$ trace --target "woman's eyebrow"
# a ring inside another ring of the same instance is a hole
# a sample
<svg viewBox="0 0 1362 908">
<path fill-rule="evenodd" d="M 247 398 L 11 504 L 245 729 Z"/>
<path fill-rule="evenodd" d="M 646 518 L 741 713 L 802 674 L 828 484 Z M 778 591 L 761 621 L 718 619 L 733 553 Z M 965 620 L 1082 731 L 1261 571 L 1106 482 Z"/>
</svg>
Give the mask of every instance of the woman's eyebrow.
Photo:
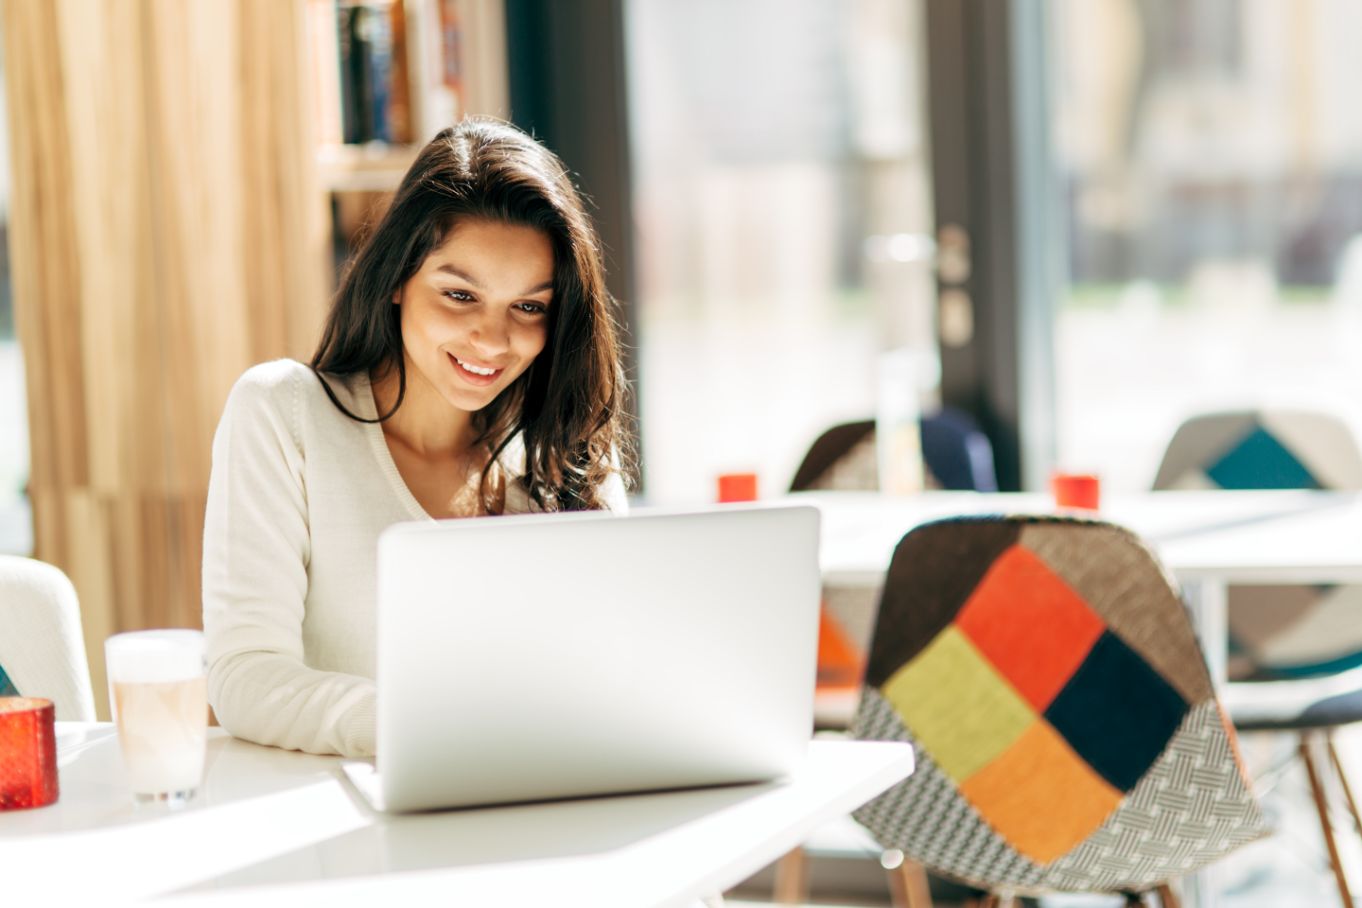
<svg viewBox="0 0 1362 908">
<path fill-rule="evenodd" d="M 446 273 L 453 275 L 457 277 L 479 289 L 482 289 L 482 284 L 475 278 L 471 275 L 461 270 L 452 264 L 444 263 L 437 267 L 437 272 Z"/>
<path fill-rule="evenodd" d="M 436 268 L 437 272 L 450 274 L 457 277 L 480 290 L 484 289 L 482 283 L 468 273 L 449 263 L 443 263 Z M 551 279 L 522 292 L 521 296 L 528 296 L 553 289 L 553 283 Z"/>
</svg>

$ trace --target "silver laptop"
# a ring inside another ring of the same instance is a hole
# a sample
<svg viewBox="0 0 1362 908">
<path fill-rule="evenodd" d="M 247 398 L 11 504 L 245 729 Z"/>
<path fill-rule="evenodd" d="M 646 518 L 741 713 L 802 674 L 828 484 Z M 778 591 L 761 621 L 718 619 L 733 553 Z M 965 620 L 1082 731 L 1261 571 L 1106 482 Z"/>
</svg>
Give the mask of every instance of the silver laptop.
<svg viewBox="0 0 1362 908">
<path fill-rule="evenodd" d="M 804 756 L 811 733 L 819 603 L 818 512 L 809 506 L 722 506 L 699 511 L 539 515 L 395 525 L 381 536 L 378 553 L 377 764 L 369 779 L 354 765 L 347 769 L 381 810 L 407 811 L 766 780 L 788 773 Z"/>
</svg>

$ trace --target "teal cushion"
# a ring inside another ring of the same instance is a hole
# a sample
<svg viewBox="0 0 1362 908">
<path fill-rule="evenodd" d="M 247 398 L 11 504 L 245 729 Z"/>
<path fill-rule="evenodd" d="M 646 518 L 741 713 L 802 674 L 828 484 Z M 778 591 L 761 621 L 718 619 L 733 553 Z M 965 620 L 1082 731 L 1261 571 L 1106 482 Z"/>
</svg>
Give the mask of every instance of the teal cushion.
<svg viewBox="0 0 1362 908">
<path fill-rule="evenodd" d="M 1206 470 L 1207 475 L 1222 489 L 1319 489 L 1320 484 L 1306 466 L 1271 434 L 1260 427 L 1252 431 Z"/>
</svg>

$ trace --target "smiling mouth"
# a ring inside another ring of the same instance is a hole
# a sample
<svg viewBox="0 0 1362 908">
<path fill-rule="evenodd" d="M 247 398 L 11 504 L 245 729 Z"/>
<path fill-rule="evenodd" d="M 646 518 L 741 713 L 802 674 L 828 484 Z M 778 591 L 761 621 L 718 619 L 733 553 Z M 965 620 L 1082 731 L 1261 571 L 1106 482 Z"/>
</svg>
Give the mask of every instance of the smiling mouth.
<svg viewBox="0 0 1362 908">
<path fill-rule="evenodd" d="M 456 366 L 459 372 L 464 378 L 477 384 L 486 384 L 495 380 L 504 370 L 494 368 L 478 366 L 464 362 L 452 354 L 448 354 Z"/>
</svg>

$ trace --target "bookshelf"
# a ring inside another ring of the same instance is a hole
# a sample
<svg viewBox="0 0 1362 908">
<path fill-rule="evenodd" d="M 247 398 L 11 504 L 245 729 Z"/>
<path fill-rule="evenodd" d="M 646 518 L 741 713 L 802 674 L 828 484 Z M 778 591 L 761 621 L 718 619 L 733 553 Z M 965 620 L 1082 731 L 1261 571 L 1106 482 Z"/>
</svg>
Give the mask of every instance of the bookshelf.
<svg viewBox="0 0 1362 908">
<path fill-rule="evenodd" d="M 393 190 L 414 159 L 418 149 L 415 145 L 322 145 L 317 148 L 317 160 L 319 180 L 325 191 L 332 193 L 354 192 L 359 193 L 387 192 Z"/>
<path fill-rule="evenodd" d="M 331 213 L 337 265 L 345 260 L 357 232 L 379 215 L 421 146 L 440 130 L 466 114 L 509 115 L 504 0 L 305 0 L 311 125 L 315 141 L 318 181 Z"/>
</svg>

